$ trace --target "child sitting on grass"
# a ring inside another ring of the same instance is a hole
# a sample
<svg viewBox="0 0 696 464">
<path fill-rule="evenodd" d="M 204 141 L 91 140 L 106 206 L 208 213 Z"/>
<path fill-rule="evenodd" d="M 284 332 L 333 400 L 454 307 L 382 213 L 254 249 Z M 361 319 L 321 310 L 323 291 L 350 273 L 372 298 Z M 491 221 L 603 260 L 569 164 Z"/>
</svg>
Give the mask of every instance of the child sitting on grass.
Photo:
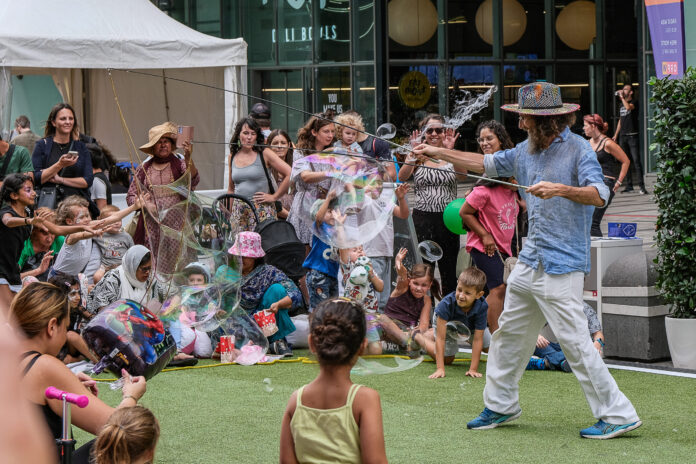
<svg viewBox="0 0 696 464">
<path fill-rule="evenodd" d="M 428 264 L 415 264 L 410 273 L 402 263 L 407 253 L 407 249 L 401 248 L 395 259 L 395 268 L 397 272 L 397 286 L 391 294 L 386 304 L 383 315 L 379 315 L 379 320 L 387 338 L 401 346 L 407 346 L 411 340 L 421 346 L 426 345 L 423 338 L 430 325 L 430 317 L 432 306 L 432 298 L 427 292 L 431 291 L 432 295 L 439 300 L 442 299 L 439 282 L 434 278 L 434 268 Z M 404 328 L 412 330 L 405 332 Z"/>
<path fill-rule="evenodd" d="M 428 377 L 433 379 L 445 377 L 445 366 L 452 363 L 458 351 L 456 328 L 447 323 L 457 321 L 464 324 L 472 334 L 469 340 L 472 346 L 471 366 L 465 375 L 478 378 L 483 376 L 478 371 L 481 352 L 487 352 L 490 342 L 490 333 L 487 328 L 487 303 L 483 296 L 486 283 L 486 276 L 481 270 L 472 267 L 464 270 L 459 276 L 455 291 L 445 296 L 436 307 L 433 324 L 433 328 L 428 331 L 422 339 L 425 343 L 425 348 L 429 355 L 436 360 L 437 371 Z"/>
<path fill-rule="evenodd" d="M 149 463 L 154 461 L 155 450 L 160 433 L 159 423 L 151 411 L 141 406 L 134 406 L 116 409 L 101 429 L 92 449 L 92 462 L 96 464 L 132 464 Z"/>
<path fill-rule="evenodd" d="M 104 229 L 104 234 L 100 237 L 94 237 L 93 240 L 99 249 L 101 256 L 100 267 L 94 276 L 95 284 L 103 277 L 104 273 L 121 265 L 123 257 L 128 250 L 135 244 L 131 236 L 122 229 L 122 225 L 121 218 L 115 218 L 114 222 Z M 106 205 L 101 210 L 99 219 L 104 220 L 119 213 L 120 209 L 114 205 Z"/>
<path fill-rule="evenodd" d="M 325 301 L 318 305 L 311 317 L 308 341 L 311 351 L 316 354 L 320 369 L 317 378 L 292 394 L 283 417 L 280 440 L 280 463 L 317 462 L 355 462 L 386 463 L 380 396 L 375 390 L 351 383 L 350 372 L 360 353 L 367 346 L 365 315 L 361 305 L 354 301 L 340 298 Z"/>
</svg>

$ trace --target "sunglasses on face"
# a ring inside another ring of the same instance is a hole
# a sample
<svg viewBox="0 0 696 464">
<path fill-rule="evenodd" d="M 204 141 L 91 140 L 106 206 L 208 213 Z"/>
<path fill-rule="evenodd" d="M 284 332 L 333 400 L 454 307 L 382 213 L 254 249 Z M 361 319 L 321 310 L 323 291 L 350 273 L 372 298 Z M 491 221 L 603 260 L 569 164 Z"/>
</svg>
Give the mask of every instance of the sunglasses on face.
<svg viewBox="0 0 696 464">
<path fill-rule="evenodd" d="M 429 135 L 434 133 L 438 135 L 442 134 L 444 131 L 445 130 L 441 127 L 437 128 L 429 128 L 425 130 L 425 133 Z"/>
</svg>

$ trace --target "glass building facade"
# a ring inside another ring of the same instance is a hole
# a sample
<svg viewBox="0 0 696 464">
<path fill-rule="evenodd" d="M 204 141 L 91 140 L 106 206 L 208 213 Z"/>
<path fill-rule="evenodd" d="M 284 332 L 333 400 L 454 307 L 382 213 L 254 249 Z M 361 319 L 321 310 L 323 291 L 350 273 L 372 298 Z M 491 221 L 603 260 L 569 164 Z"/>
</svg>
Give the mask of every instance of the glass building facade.
<svg viewBox="0 0 696 464">
<path fill-rule="evenodd" d="M 651 72 L 644 48 L 648 45 L 642 0 L 198 0 L 153 0 L 160 8 L 178 20 L 202 32 L 225 38 L 242 37 L 248 44 L 248 93 L 281 104 L 271 106 L 273 127 L 286 129 L 293 135 L 311 113 L 333 109 L 338 113 L 353 108 L 363 115 L 368 132 L 387 120 L 397 126 L 399 136 L 405 139 L 427 113 L 453 114 L 461 101 L 497 86 L 487 107 L 462 126 L 457 148 L 475 150 L 474 131 L 478 121 L 494 118 L 503 122 L 516 142 L 525 137 L 517 127 L 517 115 L 500 110 L 501 104 L 514 103 L 520 86 L 542 79 L 560 84 L 564 101 L 580 104 L 582 113 L 600 113 L 609 123 L 611 136 L 618 120 L 620 102 L 613 93 L 627 83 L 634 83 L 640 103 L 647 102 L 643 85 Z M 580 117 L 573 130 L 581 133 Z"/>
</svg>

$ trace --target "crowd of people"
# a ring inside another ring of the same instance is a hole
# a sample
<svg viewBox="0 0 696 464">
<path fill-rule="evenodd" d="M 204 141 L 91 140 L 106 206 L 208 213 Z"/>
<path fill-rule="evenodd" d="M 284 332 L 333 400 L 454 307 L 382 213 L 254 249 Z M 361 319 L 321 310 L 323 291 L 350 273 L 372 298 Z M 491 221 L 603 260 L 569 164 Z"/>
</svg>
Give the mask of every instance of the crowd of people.
<svg viewBox="0 0 696 464">
<path fill-rule="evenodd" d="M 604 135 L 609 127 L 598 114 L 584 116 L 583 129 L 588 141 L 570 132 L 578 105 L 562 104 L 557 85 L 538 83 L 521 88 L 518 103 L 503 108 L 520 114 L 519 124 L 529 139 L 515 146 L 499 121 L 483 121 L 476 130 L 480 154 L 454 150 L 459 134 L 439 114 L 428 114 L 410 136 L 411 153 L 398 163 L 386 142 L 367 133 L 358 112 L 312 115 L 293 140 L 286 131 L 272 128 L 270 108 L 260 103 L 234 126 L 229 144 L 229 193 L 245 198 L 257 211 L 255 216 L 244 203 L 230 208 L 228 222 L 237 232 L 227 254 L 238 264 L 213 269 L 200 261 L 196 249 L 180 242 L 169 232 L 183 229 L 188 217 L 178 206 L 200 181 L 189 140 L 176 152 L 177 126 L 169 121 L 151 128 L 141 151 L 150 157 L 137 168 L 117 164 L 108 149 L 93 138 L 80 133 L 74 109 L 63 102 L 50 110 L 43 138 L 32 133 L 26 117 L 17 118 L 17 136 L 9 143 L 0 140 L 1 197 L 0 314 L 14 325 L 21 344 L 22 395 L 40 409 L 54 438 L 60 435 L 61 404 L 42 395 L 48 385 L 90 396 L 89 407 L 73 411 L 72 422 L 99 437 L 76 451 L 74 462 L 146 462 L 152 458 L 160 429 L 152 413 L 135 405 L 146 391 L 145 379 L 124 374 L 123 400 L 115 409 L 98 400 L 95 383 L 85 374 L 74 375 L 65 365 L 78 359 L 96 360 L 79 333 L 88 321 L 117 300 L 164 302 L 172 293 L 156 276 L 185 275 L 189 286 L 234 279 L 239 282 L 239 305 L 249 316 L 266 309 L 275 315 L 278 331 L 268 336 L 269 353 L 282 357 L 294 354 L 287 336 L 296 331 L 292 315 L 307 311 L 311 314 L 307 343 L 321 364 L 318 378 L 292 395 L 282 421 L 281 462 L 328 460 L 386 462 L 379 394 L 350 382 L 350 369 L 361 354 L 424 353 L 436 360 L 435 378 L 442 377 L 460 348 L 457 324 L 466 326 L 473 355 L 465 375 L 478 378 L 481 352 L 489 352 L 483 413 L 467 425 L 473 429 L 492 428 L 520 416 L 517 383 L 524 369 L 551 369 L 576 373 L 598 423 L 580 433 L 585 438 L 611 438 L 641 425 L 635 410 L 616 385 L 602 360 L 603 335 L 591 309 L 582 305 L 582 276 L 589 271 L 589 235 L 601 236 L 600 223 L 607 206 L 629 172 L 630 160 L 619 144 Z M 272 221 L 287 221 L 304 247 L 304 277 L 288 276 L 277 263 L 266 262 L 259 226 Z M 460 238 L 443 224 L 443 211 L 458 195 L 457 185 L 469 171 L 487 175 L 468 191 L 460 213 L 472 266 L 456 274 Z M 442 259 L 406 266 L 407 249 L 395 249 L 393 218 L 413 221 L 418 241 L 431 240 L 443 249 Z M 380 166 L 380 190 L 371 191 L 336 175 L 336 167 L 311 156 L 328 152 L 355 157 L 357 163 Z M 204 344 L 190 342 L 189 328 L 177 320 L 168 324 L 178 350 L 176 361 L 191 364 L 198 357 L 216 356 L 217 337 L 201 334 Z M 386 218 L 370 239 L 344 247 L 347 224 L 379 215 Z M 128 208 L 120 209 L 111 203 L 118 183 L 126 193 Z M 322 416 L 330 416 L 340 431 L 321 427 Z M 134 212 L 133 220 L 124 228 L 122 220 Z M 575 330 L 587 323 L 591 331 Z"/>
</svg>

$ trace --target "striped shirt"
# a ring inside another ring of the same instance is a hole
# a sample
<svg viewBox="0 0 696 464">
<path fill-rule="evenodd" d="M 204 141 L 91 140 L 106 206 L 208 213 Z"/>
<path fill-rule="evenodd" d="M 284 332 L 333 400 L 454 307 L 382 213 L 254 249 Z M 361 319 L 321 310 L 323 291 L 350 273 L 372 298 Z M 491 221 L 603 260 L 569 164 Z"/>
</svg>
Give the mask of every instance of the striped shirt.
<svg viewBox="0 0 696 464">
<path fill-rule="evenodd" d="M 430 169 L 419 167 L 416 168 L 413 175 L 414 183 L 414 192 L 415 200 L 414 209 L 429 212 L 442 212 L 449 203 L 457 198 L 457 182 L 452 163 L 440 163 L 437 169 Z"/>
</svg>

